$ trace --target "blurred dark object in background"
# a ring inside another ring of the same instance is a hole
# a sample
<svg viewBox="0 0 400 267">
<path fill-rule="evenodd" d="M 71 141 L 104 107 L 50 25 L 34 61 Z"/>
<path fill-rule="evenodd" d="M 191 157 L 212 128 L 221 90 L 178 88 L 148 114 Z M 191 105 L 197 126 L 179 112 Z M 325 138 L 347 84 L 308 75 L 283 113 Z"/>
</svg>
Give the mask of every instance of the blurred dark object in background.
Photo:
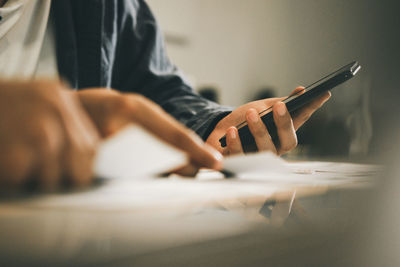
<svg viewBox="0 0 400 267">
<path fill-rule="evenodd" d="M 264 87 L 260 89 L 259 89 L 256 93 L 252 99 L 251 97 L 251 101 L 255 101 L 264 99 L 276 97 L 277 96 L 276 93 L 275 89 L 271 87 Z"/>
<path fill-rule="evenodd" d="M 327 120 L 324 114 L 316 114 L 309 122 L 297 131 L 299 146 L 304 149 L 301 152 L 301 156 L 312 157 L 324 157 L 347 158 L 349 154 L 350 140 L 350 136 L 349 131 L 344 121 L 340 119 Z"/>
<path fill-rule="evenodd" d="M 219 103 L 219 97 L 217 89 L 214 87 L 208 86 L 210 87 L 202 87 L 198 89 L 198 91 L 199 95 L 209 100 L 214 102 Z"/>
<path fill-rule="evenodd" d="M 374 132 L 371 113 L 371 99 L 370 101 L 371 87 L 370 78 L 361 72 L 360 76 L 332 90 L 332 96 L 331 100 L 313 115 L 312 119 L 305 123 L 305 125 L 299 129 L 298 134 L 299 145 L 302 146 L 301 156 L 310 157 L 319 157 L 340 159 L 347 160 L 363 160 L 370 157 L 370 145 Z"/>
</svg>

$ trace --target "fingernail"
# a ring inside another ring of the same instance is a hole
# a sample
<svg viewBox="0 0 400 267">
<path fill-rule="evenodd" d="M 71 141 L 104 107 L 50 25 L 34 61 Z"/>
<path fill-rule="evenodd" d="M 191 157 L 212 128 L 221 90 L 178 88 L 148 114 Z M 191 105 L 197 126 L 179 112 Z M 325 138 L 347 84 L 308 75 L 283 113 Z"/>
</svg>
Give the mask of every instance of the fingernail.
<svg viewBox="0 0 400 267">
<path fill-rule="evenodd" d="M 259 118 L 257 112 L 255 110 L 251 110 L 248 115 L 249 120 L 254 123 L 257 123 Z"/>
<path fill-rule="evenodd" d="M 228 133 L 231 139 L 236 139 L 236 131 L 232 128 L 230 128 L 229 131 L 229 133 Z"/>
<path fill-rule="evenodd" d="M 332 93 L 329 91 L 327 92 L 326 101 L 328 101 L 331 97 Z"/>
<path fill-rule="evenodd" d="M 221 153 L 214 149 L 212 152 L 212 153 L 214 157 L 217 161 L 222 161 L 223 157 Z"/>
<path fill-rule="evenodd" d="M 286 108 L 285 104 L 281 102 L 282 103 L 277 103 L 277 107 L 276 109 L 279 116 L 284 116 L 286 113 Z"/>
<path fill-rule="evenodd" d="M 222 168 L 223 162 L 222 164 L 223 159 L 223 155 L 219 152 L 213 148 L 209 149 L 209 150 L 212 154 L 214 158 L 217 161 L 214 164 L 213 169 L 217 169 L 218 170 Z"/>
</svg>

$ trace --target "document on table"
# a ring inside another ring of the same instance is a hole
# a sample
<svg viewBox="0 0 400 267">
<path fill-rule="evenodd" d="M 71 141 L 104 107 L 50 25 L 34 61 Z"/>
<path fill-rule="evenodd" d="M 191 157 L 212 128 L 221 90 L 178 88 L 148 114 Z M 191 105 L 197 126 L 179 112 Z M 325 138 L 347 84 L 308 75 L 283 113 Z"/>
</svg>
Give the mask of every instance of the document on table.
<svg viewBox="0 0 400 267">
<path fill-rule="evenodd" d="M 235 173 L 236 179 L 256 182 L 283 183 L 287 183 L 299 185 L 329 185 L 355 183 L 369 183 L 377 177 L 382 170 L 382 166 L 350 163 L 324 162 L 314 161 L 292 162 L 288 162 L 268 152 L 262 152 L 253 154 L 234 156 L 225 159 L 224 168 L 231 172 Z"/>
<path fill-rule="evenodd" d="M 187 159 L 185 154 L 160 141 L 139 127 L 129 127 L 103 144 L 97 157 L 95 168 L 96 173 L 106 178 L 103 183 L 87 191 L 62 194 L 45 195 L 27 202 L 18 202 L 22 205 L 79 210 L 141 210 L 153 207 L 170 207 L 200 205 L 235 199 L 266 199 L 277 193 L 303 188 L 336 187 L 359 185 L 370 185 L 375 181 L 382 168 L 378 166 L 346 163 L 320 162 L 288 162 L 270 153 L 260 153 L 227 157 L 224 162 L 224 168 L 235 174 L 234 178 L 226 179 L 220 172 L 209 170 L 201 170 L 195 179 L 184 179 L 175 175 L 168 178 L 156 178 L 155 174 L 166 171 L 186 163 Z"/>
<path fill-rule="evenodd" d="M 127 127 L 101 144 L 95 160 L 94 171 L 97 177 L 106 178 L 124 178 L 122 177 L 137 178 L 162 173 L 187 164 L 187 158 L 185 154 L 168 144 L 157 138 L 139 126 L 132 126 Z"/>
<path fill-rule="evenodd" d="M 102 144 L 99 150 L 95 164 L 95 172 L 99 177 L 108 178 L 120 178 L 139 179 L 172 170 L 187 163 L 187 158 L 184 153 L 158 139 L 139 126 L 130 126 L 125 129 Z M 357 178 L 365 179 L 365 176 L 374 175 L 381 169 L 378 166 L 343 163 L 321 162 L 300 162 L 290 163 L 268 152 L 257 153 L 244 155 L 238 155 L 225 158 L 224 163 L 224 169 L 234 174 L 237 179 L 244 179 L 248 181 L 267 182 L 274 182 L 309 183 L 322 182 L 329 183 L 342 182 L 345 180 L 357 180 Z"/>
<path fill-rule="evenodd" d="M 98 177 L 107 178 L 124 178 L 137 179 L 144 176 L 153 175 L 172 170 L 187 163 L 187 158 L 185 154 L 168 144 L 160 140 L 139 126 L 130 126 L 102 143 L 98 151 L 94 167 L 95 173 Z M 271 153 L 259 153 L 243 156 L 243 155 L 228 157 L 224 163 L 224 169 L 235 174 L 252 173 L 288 173 L 288 169 L 284 165 L 284 161 Z"/>
<path fill-rule="evenodd" d="M 328 188 L 336 188 L 360 186 L 372 186 L 381 169 L 379 166 L 343 163 L 321 162 L 305 162 L 287 163 L 280 159 L 276 159 L 285 170 L 281 171 L 277 169 L 273 171 L 263 170 L 243 172 L 237 174 L 237 178 L 226 179 L 221 173 L 209 170 L 202 170 L 195 179 L 187 179 L 174 175 L 168 178 L 156 178 L 150 175 L 144 176 L 139 179 L 135 178 L 107 179 L 100 185 L 86 191 L 66 194 L 57 194 L 47 195 L 24 202 L 16 203 L 26 208 L 47 208 L 80 211 L 131 211 L 178 210 L 184 210 L 207 205 L 212 205 L 219 203 L 263 202 L 277 194 L 283 194 L 295 191 L 319 192 Z M 257 158 L 263 160 L 271 157 L 262 154 L 251 157 L 253 161 Z M 243 156 L 244 162 L 248 160 L 247 156 Z M 232 163 L 228 160 L 228 165 Z"/>
</svg>

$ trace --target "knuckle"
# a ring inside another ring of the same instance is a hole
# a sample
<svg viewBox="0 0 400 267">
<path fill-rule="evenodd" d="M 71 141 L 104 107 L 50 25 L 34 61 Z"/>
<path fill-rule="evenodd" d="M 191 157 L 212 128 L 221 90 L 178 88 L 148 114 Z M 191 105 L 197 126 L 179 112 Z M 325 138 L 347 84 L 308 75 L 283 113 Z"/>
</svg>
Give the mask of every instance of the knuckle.
<svg viewBox="0 0 400 267">
<path fill-rule="evenodd" d="M 138 94 L 129 94 L 128 96 L 129 98 L 132 97 L 135 105 L 138 108 L 149 108 L 153 110 L 157 110 L 161 111 L 163 109 L 158 105 L 156 104 L 152 101 L 146 97 L 142 95 Z"/>
<path fill-rule="evenodd" d="M 127 111 L 128 110 L 132 108 L 132 102 L 130 101 L 126 98 L 121 95 L 118 96 L 117 95 L 114 104 L 115 105 L 114 109 L 121 113 L 126 113 Z"/>
<path fill-rule="evenodd" d="M 118 93 L 119 94 L 113 94 L 108 96 L 110 97 L 106 100 L 108 101 L 104 101 L 104 105 L 105 105 L 103 110 L 108 112 L 112 112 L 113 113 L 122 111 L 127 108 L 128 102 L 127 104 L 123 96 L 123 95 Z"/>
<path fill-rule="evenodd" d="M 39 124 L 38 130 L 32 133 L 32 146 L 39 151 L 46 154 L 56 154 L 60 151 L 61 147 L 61 141 L 58 132 L 57 126 L 53 123 L 47 120 L 47 121 L 42 120 Z"/>
<path fill-rule="evenodd" d="M 128 114 L 135 113 L 140 110 L 141 106 L 143 106 L 144 101 L 143 99 L 144 97 L 137 94 L 121 95 L 123 94 L 116 96 L 117 101 L 116 102 L 116 108 L 120 113 L 125 114 L 130 113 Z"/>
<path fill-rule="evenodd" d="M 144 103 L 146 100 L 146 98 L 142 95 L 135 93 L 130 93 L 129 95 L 129 99 L 130 98 L 134 99 L 135 102 L 140 103 Z"/>
<path fill-rule="evenodd" d="M 128 96 L 124 98 L 127 100 L 128 100 L 128 101 L 136 106 L 144 105 L 146 101 L 145 97 L 141 95 L 137 94 L 128 94 L 130 95 L 126 95 Z"/>
</svg>

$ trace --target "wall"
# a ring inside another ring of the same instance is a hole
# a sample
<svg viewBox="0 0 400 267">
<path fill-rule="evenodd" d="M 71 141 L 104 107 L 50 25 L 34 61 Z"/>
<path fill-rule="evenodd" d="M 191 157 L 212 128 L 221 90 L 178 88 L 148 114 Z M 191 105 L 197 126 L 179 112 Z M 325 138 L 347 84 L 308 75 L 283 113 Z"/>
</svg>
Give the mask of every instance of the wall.
<svg viewBox="0 0 400 267">
<path fill-rule="evenodd" d="M 168 44 L 169 54 L 173 61 L 195 80 L 197 86 L 216 84 L 221 91 L 223 104 L 238 105 L 248 100 L 258 88 L 265 86 L 272 86 L 278 89 L 279 94 L 285 94 L 300 84 L 307 84 L 347 62 L 356 59 L 365 64 L 371 61 L 370 55 L 375 46 L 374 36 L 370 32 L 376 29 L 375 18 L 371 17 L 371 12 L 376 10 L 374 1 L 346 0 L 332 1 L 306 0 L 300 1 L 278 0 L 156 0 L 148 0 L 167 35 L 177 35 L 187 39 L 187 45 Z"/>
<path fill-rule="evenodd" d="M 333 91 L 334 97 L 319 114 L 326 114 L 324 120 L 339 118 L 349 129 L 353 144 L 357 145 L 355 150 L 366 151 L 373 131 L 371 124 L 375 124 L 375 131 L 382 128 L 380 124 L 390 97 L 389 91 L 396 91 L 398 82 L 398 65 L 393 51 L 397 51 L 398 31 L 396 26 L 398 5 L 396 1 L 352 0 L 209 0 L 148 0 L 167 36 L 185 40 L 184 44 L 171 41 L 167 43 L 169 54 L 173 61 L 189 75 L 197 88 L 206 85 L 215 85 L 220 91 L 222 104 L 236 106 L 248 101 L 260 87 L 270 86 L 276 89 L 278 95 L 286 95 L 299 84 L 306 85 L 339 67 L 353 60 L 358 60 L 364 68 L 356 78 Z"/>
</svg>

